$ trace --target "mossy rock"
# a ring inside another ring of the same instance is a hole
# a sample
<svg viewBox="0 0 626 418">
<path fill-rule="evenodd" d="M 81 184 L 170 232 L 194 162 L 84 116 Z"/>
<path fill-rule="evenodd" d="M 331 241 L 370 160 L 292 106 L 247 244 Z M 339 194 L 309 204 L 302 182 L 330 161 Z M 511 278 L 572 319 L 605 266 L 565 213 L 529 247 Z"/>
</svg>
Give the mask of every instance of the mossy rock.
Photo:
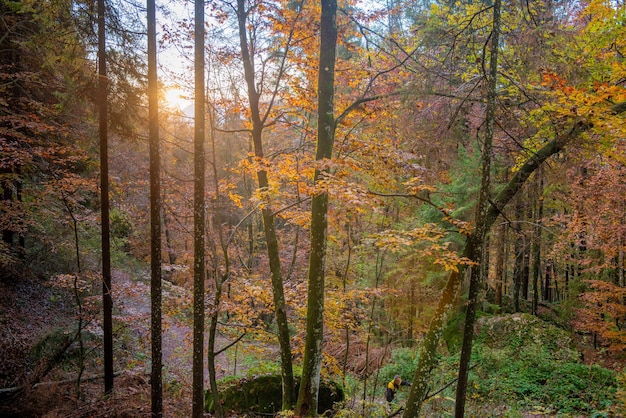
<svg viewBox="0 0 626 418">
<path fill-rule="evenodd" d="M 280 412 L 282 403 L 282 380 L 280 375 L 266 375 L 240 379 L 229 383 L 227 387 L 220 390 L 220 397 L 224 410 L 236 413 L 271 414 Z M 320 387 L 317 411 L 321 414 L 332 409 L 335 403 L 343 401 L 345 397 L 343 389 L 337 384 L 333 382 L 321 382 Z M 210 413 L 214 412 L 213 400 L 210 391 L 205 391 L 205 409 Z M 296 384 L 296 393 L 299 388 L 299 379 Z"/>
<path fill-rule="evenodd" d="M 494 349 L 503 349 L 512 350 L 519 355 L 524 351 L 529 351 L 533 347 L 548 347 L 556 360 L 578 362 L 580 354 L 574 348 L 573 340 L 567 332 L 530 314 L 518 313 L 510 315 L 492 316 L 482 317 L 477 321 L 478 341 Z"/>
</svg>

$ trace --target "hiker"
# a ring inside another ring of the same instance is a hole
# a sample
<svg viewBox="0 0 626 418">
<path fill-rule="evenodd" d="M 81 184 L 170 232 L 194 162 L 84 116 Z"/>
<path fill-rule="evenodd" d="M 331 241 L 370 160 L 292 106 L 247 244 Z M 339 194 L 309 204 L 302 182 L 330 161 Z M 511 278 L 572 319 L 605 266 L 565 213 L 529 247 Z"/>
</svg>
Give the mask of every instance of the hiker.
<svg viewBox="0 0 626 418">
<path fill-rule="evenodd" d="M 411 383 L 402 379 L 400 375 L 395 375 L 393 379 L 387 385 L 385 393 L 385 397 L 390 407 L 395 397 L 396 391 L 402 386 L 411 386 Z"/>
</svg>

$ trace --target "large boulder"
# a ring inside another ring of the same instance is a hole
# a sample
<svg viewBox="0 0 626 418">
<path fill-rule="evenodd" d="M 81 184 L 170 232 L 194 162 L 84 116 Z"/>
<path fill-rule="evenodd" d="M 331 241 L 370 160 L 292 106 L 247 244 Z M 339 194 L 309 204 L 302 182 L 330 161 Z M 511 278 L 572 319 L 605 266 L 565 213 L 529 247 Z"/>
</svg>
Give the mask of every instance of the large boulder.
<svg viewBox="0 0 626 418">
<path fill-rule="evenodd" d="M 267 375 L 244 378 L 230 382 L 220 392 L 220 398 L 225 411 L 241 414 L 245 413 L 272 414 L 280 411 L 282 403 L 282 380 L 280 375 Z M 343 401 L 345 397 L 343 389 L 334 382 L 321 382 L 320 387 L 318 409 L 320 414 L 332 409 L 335 403 Z M 209 390 L 205 394 L 205 407 L 208 412 L 214 412 L 213 398 Z M 299 380 L 296 384 L 296 392 L 299 387 Z"/>
</svg>

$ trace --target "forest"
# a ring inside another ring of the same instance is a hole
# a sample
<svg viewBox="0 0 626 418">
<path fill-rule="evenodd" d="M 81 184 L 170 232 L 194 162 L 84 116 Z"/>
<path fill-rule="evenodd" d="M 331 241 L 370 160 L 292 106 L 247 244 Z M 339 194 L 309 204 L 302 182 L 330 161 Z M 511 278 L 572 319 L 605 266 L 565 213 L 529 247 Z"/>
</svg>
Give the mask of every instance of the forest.
<svg viewBox="0 0 626 418">
<path fill-rule="evenodd" d="M 317 417 L 621 417 L 626 415 L 626 8 L 625 0 L 202 0 L 1 0 L 0 9 L 0 417 Z"/>
</svg>

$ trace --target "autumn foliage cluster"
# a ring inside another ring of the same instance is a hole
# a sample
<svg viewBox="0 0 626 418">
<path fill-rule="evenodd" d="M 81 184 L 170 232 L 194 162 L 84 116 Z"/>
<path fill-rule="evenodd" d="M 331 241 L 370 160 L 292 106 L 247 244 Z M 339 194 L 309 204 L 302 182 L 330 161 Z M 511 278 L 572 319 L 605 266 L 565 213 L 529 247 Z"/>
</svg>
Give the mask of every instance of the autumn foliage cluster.
<svg viewBox="0 0 626 418">
<path fill-rule="evenodd" d="M 318 110 L 321 8 L 315 1 L 240 0 L 206 3 L 206 194 L 206 311 L 227 353 L 239 342 L 277 346 L 276 283 L 281 279 L 293 364 L 299 367 L 305 355 L 308 273 L 311 268 L 312 200 L 328 195 L 328 223 L 322 269 L 325 273 L 322 376 L 361 381 L 363 403 L 379 398 L 379 372 L 395 349 L 407 347 L 418 351 L 450 274 L 480 269 L 479 308 L 485 312 L 545 314 L 576 332 L 595 348 L 621 359 L 626 345 L 626 6 L 621 1 L 503 1 L 494 95 L 490 180 L 486 205 L 498 213 L 481 244 L 479 264 L 462 251 L 475 230 L 484 156 L 481 152 L 488 131 L 490 44 L 493 34 L 492 2 L 390 0 L 385 6 L 349 0 L 338 2 L 331 157 L 318 158 Z M 54 2 L 0 1 L 0 281 L 10 282 L 25 269 L 74 293 L 78 315 L 96 328 L 99 320 L 88 296 L 98 290 L 100 220 L 95 52 L 97 37 L 93 2 L 64 0 Z M 150 257 L 148 127 L 144 44 L 143 5 L 113 0 L 107 4 L 108 37 L 112 268 L 136 276 Z M 182 105 L 165 102 L 168 88 L 193 100 L 193 22 L 186 16 L 189 1 L 175 1 L 159 4 L 159 48 L 162 260 L 165 280 L 177 290 L 164 300 L 164 315 L 191 321 L 194 251 L 194 133 L 190 99 Z M 460 277 L 460 290 L 451 303 L 451 331 L 466 307 L 468 283 Z M 552 152 L 517 185 L 510 182 L 551 146 Z M 517 190 L 501 207 L 494 207 L 502 191 Z M 231 373 L 218 363 L 216 373 L 222 379 Z M 442 347 L 455 351 L 454 338 L 446 338 Z M 116 309 L 124 305 L 112 284 Z"/>
</svg>

